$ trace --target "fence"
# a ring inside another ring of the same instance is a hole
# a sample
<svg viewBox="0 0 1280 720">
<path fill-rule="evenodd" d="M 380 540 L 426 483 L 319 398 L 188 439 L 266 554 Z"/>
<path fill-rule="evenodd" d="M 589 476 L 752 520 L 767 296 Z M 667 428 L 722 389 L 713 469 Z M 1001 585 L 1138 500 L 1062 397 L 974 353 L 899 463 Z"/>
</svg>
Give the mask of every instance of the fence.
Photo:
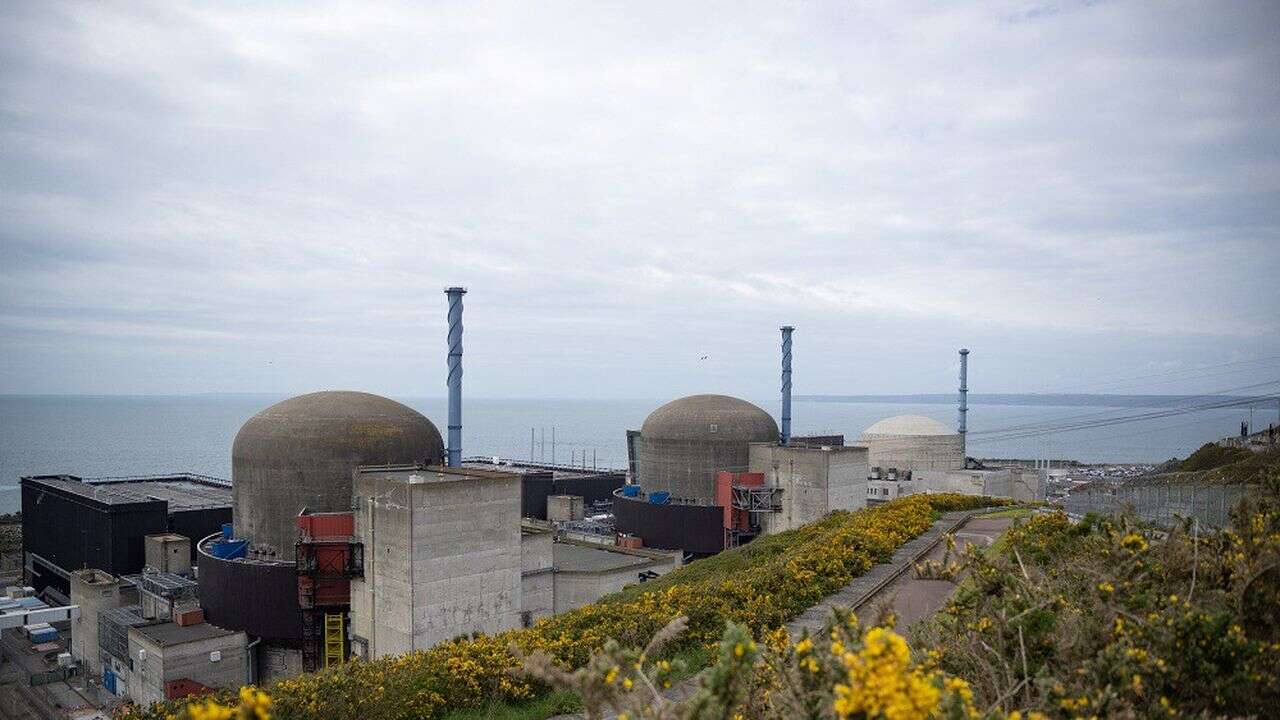
<svg viewBox="0 0 1280 720">
<path fill-rule="evenodd" d="M 1124 485 L 1117 485 L 1112 488 L 1092 488 L 1069 496 L 1063 504 L 1068 513 L 1079 516 L 1092 512 L 1102 514 L 1115 514 L 1130 507 L 1138 519 L 1165 527 L 1171 526 L 1182 518 L 1196 518 L 1202 526 L 1219 528 L 1228 525 L 1231 512 L 1241 500 L 1250 493 L 1250 486 L 1237 484 L 1229 485 L 1200 485 L 1171 481 Z"/>
</svg>

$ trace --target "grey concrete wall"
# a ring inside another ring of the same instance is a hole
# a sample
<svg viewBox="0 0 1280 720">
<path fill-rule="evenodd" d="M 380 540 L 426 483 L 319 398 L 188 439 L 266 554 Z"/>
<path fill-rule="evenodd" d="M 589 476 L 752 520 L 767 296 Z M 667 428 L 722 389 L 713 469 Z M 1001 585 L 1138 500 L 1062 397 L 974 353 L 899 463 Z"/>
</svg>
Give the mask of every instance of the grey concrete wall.
<svg viewBox="0 0 1280 720">
<path fill-rule="evenodd" d="M 358 476 L 354 486 L 356 535 L 364 546 L 364 577 L 351 582 L 350 633 L 368 642 L 371 658 L 375 647 L 384 643 L 389 647 L 406 647 L 411 645 L 410 563 L 408 554 L 410 522 L 408 485 L 389 481 L 381 475 Z"/>
<path fill-rule="evenodd" d="M 144 540 L 144 558 L 146 567 L 152 568 L 160 572 L 169 572 L 182 575 L 191 575 L 191 540 L 177 534 L 147 535 Z"/>
<path fill-rule="evenodd" d="M 918 470 L 913 472 L 912 477 L 916 492 L 947 493 L 956 493 L 968 495 L 987 495 L 988 485 L 995 489 L 1007 484 L 1007 470 L 1001 477 L 993 478 L 989 477 L 992 473 L 999 474 L 1003 471 L 980 471 Z"/>
<path fill-rule="evenodd" d="M 554 522 L 581 520 L 584 516 L 584 497 L 573 495 L 552 495 L 547 497 L 547 520 Z"/>
<path fill-rule="evenodd" d="M 295 677 L 304 672 L 302 652 L 299 648 L 276 644 L 264 640 L 251 651 L 256 653 L 257 667 L 257 683 L 265 683 Z"/>
<path fill-rule="evenodd" d="M 828 510 L 855 510 L 865 507 L 867 479 L 869 472 L 869 453 L 865 448 L 851 447 L 839 447 L 828 451 L 829 460 L 828 473 Z"/>
<path fill-rule="evenodd" d="M 554 585 L 553 534 L 549 532 L 526 532 L 521 539 L 521 570 L 522 578 L 521 601 L 521 611 L 531 623 L 543 618 L 551 616 L 554 612 Z"/>
<path fill-rule="evenodd" d="M 750 445 L 748 470 L 765 474 L 765 484 L 781 488 L 781 511 L 761 517 L 762 528 L 767 533 L 779 532 L 815 521 L 836 509 L 850 510 L 864 507 L 866 498 L 866 479 L 868 468 L 868 452 L 862 447 L 833 447 L 826 449 L 818 447 L 780 446 L 770 443 L 758 443 Z"/>
<path fill-rule="evenodd" d="M 554 602 L 554 610 L 557 614 L 593 603 L 604 596 L 621 590 L 626 587 L 640 582 L 639 577 L 641 572 L 651 571 L 663 575 L 678 567 L 677 561 L 673 558 L 669 560 L 655 560 L 652 564 L 645 566 L 634 566 L 615 571 L 599 572 L 557 572 L 555 576 Z"/>
<path fill-rule="evenodd" d="M 960 469 L 964 467 L 965 457 L 964 438 L 958 434 L 947 435 L 897 436 L 864 436 L 858 443 L 867 447 L 869 452 L 869 465 L 884 469 L 895 468 L 901 470 L 939 470 Z"/>
<path fill-rule="evenodd" d="M 642 435 L 636 441 L 641 488 L 646 492 L 668 491 L 675 497 L 713 502 L 714 498 L 714 478 L 717 471 L 743 472 L 748 469 L 749 460 L 748 441 L 675 440 L 647 438 Z"/>
<path fill-rule="evenodd" d="M 1031 468 L 1016 468 L 1011 470 L 1011 497 L 1015 500 L 1029 502 L 1043 502 L 1046 498 L 1046 487 L 1044 479 L 1039 471 Z"/>
<path fill-rule="evenodd" d="M 90 569 L 71 572 L 70 598 L 71 604 L 80 606 L 80 616 L 72 621 L 71 634 L 71 650 L 73 657 L 83 664 L 89 675 L 100 676 L 102 669 L 99 648 L 98 616 L 100 611 L 121 606 L 119 584 L 110 574 L 97 570 Z"/>
<path fill-rule="evenodd" d="M 357 532 L 365 546 L 365 579 L 352 582 L 351 633 L 365 640 L 369 657 L 395 655 L 426 648 L 459 635 L 478 631 L 493 633 L 520 626 L 522 602 L 520 499 L 520 478 L 431 481 L 408 485 L 379 475 L 360 475 L 355 482 Z"/>
<path fill-rule="evenodd" d="M 244 684 L 246 661 L 246 635 L 240 631 L 226 636 L 162 647 L 141 634 L 135 629 L 131 629 L 129 635 L 129 651 L 134 665 L 128 679 L 130 697 L 139 704 L 147 705 L 164 699 L 164 684 L 169 681 L 186 678 L 213 688 L 233 688 Z M 221 652 L 221 659 L 215 662 L 210 660 L 210 654 L 215 651 Z M 139 650 L 146 650 L 146 659 L 139 660 Z"/>
</svg>

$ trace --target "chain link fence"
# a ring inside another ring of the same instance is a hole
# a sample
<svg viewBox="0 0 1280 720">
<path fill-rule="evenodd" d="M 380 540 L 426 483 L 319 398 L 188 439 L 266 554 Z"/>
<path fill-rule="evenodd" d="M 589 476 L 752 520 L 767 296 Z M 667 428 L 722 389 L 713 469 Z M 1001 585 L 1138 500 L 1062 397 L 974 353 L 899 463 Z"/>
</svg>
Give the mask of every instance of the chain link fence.
<svg viewBox="0 0 1280 720">
<path fill-rule="evenodd" d="M 1172 481 L 1112 486 L 1108 488 L 1095 486 L 1070 495 L 1063 503 L 1065 509 L 1070 515 L 1081 516 L 1090 512 L 1113 515 L 1130 507 L 1139 519 L 1164 527 L 1170 527 L 1181 518 L 1196 518 L 1202 526 L 1219 528 L 1228 525 L 1231 512 L 1241 500 L 1253 490 L 1252 486 L 1239 484 L 1201 485 Z"/>
</svg>

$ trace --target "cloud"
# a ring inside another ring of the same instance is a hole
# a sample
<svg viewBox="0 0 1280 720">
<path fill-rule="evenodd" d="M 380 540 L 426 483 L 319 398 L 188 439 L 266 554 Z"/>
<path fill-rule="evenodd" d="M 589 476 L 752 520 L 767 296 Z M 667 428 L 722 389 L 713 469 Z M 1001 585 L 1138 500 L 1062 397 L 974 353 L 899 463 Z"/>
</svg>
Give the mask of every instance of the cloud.
<svg viewBox="0 0 1280 720">
<path fill-rule="evenodd" d="M 422 379 L 442 353 L 444 285 L 467 283 L 471 387 L 484 394 L 665 396 L 707 384 L 761 391 L 774 385 L 776 324 L 792 322 L 810 344 L 814 391 L 927 391 L 939 389 L 955 346 L 980 342 L 1003 391 L 1037 386 L 1059 377 L 1167 362 L 1209 363 L 1226 348 L 1249 357 L 1279 353 L 1280 195 L 1280 14 L 1273 3 L 1179 6 L 1178 12 L 1143 4 L 706 4 L 423 7 L 415 4 L 323 3 L 304 7 L 159 2 L 134 4 L 13 3 L 0 10 L 0 333 L 0 391 L 290 391 L 337 385 L 404 393 L 437 391 Z M 712 347 L 725 359 L 716 376 L 689 366 L 686 355 Z M 261 370 L 265 357 L 292 370 L 287 379 Z"/>
</svg>

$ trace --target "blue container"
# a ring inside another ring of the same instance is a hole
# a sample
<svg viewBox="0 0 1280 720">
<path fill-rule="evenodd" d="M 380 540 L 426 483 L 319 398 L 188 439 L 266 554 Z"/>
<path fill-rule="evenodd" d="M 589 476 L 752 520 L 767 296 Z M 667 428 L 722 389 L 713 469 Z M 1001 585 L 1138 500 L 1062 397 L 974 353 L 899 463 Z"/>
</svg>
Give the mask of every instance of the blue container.
<svg viewBox="0 0 1280 720">
<path fill-rule="evenodd" d="M 630 497 L 632 498 L 640 496 L 640 486 L 636 485 L 624 485 L 622 488 L 622 495 L 625 497 Z"/>
<path fill-rule="evenodd" d="M 211 554 L 215 557 L 228 560 L 244 557 L 247 553 L 248 539 L 236 539 L 234 540 L 219 540 L 211 544 L 210 549 Z"/>
<path fill-rule="evenodd" d="M 116 674 L 109 668 L 104 668 L 103 673 L 103 687 L 113 694 L 117 694 Z"/>
<path fill-rule="evenodd" d="M 222 540 L 229 541 L 233 538 L 233 523 L 224 523 L 221 527 Z"/>
<path fill-rule="evenodd" d="M 53 642 L 58 640 L 59 634 L 56 629 L 51 628 L 46 630 L 42 630 L 31 634 L 31 639 L 33 643 L 40 643 Z"/>
<path fill-rule="evenodd" d="M 669 491 L 656 491 L 649 494 L 649 503 L 656 505 L 664 505 L 668 503 L 670 495 Z"/>
<path fill-rule="evenodd" d="M 34 597 L 26 597 L 17 599 L 17 604 L 24 609 L 37 609 L 47 607 L 45 603 L 38 598 Z"/>
</svg>

